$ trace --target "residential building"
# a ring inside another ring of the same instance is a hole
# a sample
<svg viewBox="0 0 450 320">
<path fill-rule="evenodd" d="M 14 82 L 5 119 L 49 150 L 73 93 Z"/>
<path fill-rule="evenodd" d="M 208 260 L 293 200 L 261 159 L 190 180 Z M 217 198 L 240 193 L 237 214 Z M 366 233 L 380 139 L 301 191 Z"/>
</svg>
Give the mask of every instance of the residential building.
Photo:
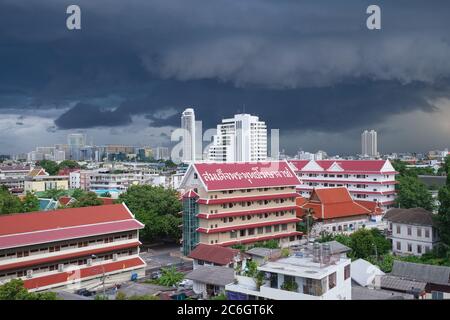
<svg viewBox="0 0 450 320">
<path fill-rule="evenodd" d="M 316 221 L 311 231 L 312 236 L 318 236 L 323 232 L 335 234 L 340 233 L 349 234 L 361 228 L 381 227 L 381 221 L 382 211 L 375 202 L 356 200 L 352 198 L 346 187 L 337 187 L 335 188 L 320 188 L 314 189 L 310 198 L 304 200 L 301 198 L 296 200 L 299 207 L 297 215 L 300 219 L 306 215 L 311 214 L 312 218 Z"/>
<path fill-rule="evenodd" d="M 144 276 L 145 263 L 139 256 L 139 232 L 144 226 L 136 220 L 125 204 L 110 205 L 7 215 L 0 216 L 0 284 L 4 284 L 12 279 L 17 278 L 24 280 L 25 287 L 30 291 L 40 291 L 50 289 L 63 288 L 68 291 L 73 291 L 83 288 L 90 290 L 97 290 Z"/>
<path fill-rule="evenodd" d="M 361 139 L 362 149 L 361 156 L 365 157 L 374 158 L 379 156 L 377 145 L 377 132 L 374 130 L 365 130 L 361 135 Z"/>
<path fill-rule="evenodd" d="M 36 168 L 31 171 L 25 179 L 24 184 L 24 192 L 43 192 L 51 189 L 68 190 L 69 188 L 69 176 L 50 176 L 44 169 L 40 168 Z"/>
<path fill-rule="evenodd" d="M 209 245 L 199 243 L 195 248 L 188 256 L 189 258 L 193 259 L 193 270 L 200 266 L 223 266 L 232 268 L 233 270 L 237 268 L 243 268 L 243 261 L 245 266 L 245 256 L 240 250 L 216 245 Z"/>
<path fill-rule="evenodd" d="M 388 211 L 383 218 L 388 224 L 388 235 L 392 242 L 392 249 L 393 253 L 401 255 L 415 255 L 419 256 L 432 250 L 439 242 L 439 237 L 433 217 L 433 213 L 421 208 L 415 208 L 407 209 L 395 208 Z"/>
<path fill-rule="evenodd" d="M 222 120 L 222 123 L 217 126 L 217 134 L 214 136 L 213 141 L 208 151 L 208 160 L 215 162 L 244 162 L 265 161 L 267 158 L 267 128 L 265 122 L 259 120 L 259 117 L 248 114 L 237 114 L 232 118 Z"/>
<path fill-rule="evenodd" d="M 29 165 L 6 165 L 2 164 L 0 167 L 0 186 L 5 186 L 9 190 L 14 193 L 22 193 L 24 190 L 25 177 L 29 174 L 32 169 Z"/>
<path fill-rule="evenodd" d="M 350 249 L 342 245 L 338 246 L 345 249 L 333 250 L 329 243 L 320 244 L 316 242 L 314 246 L 295 248 L 289 256 L 267 261 L 257 267 L 258 271 L 265 272 L 265 277 L 260 287 L 255 283 L 254 279 L 244 275 L 236 275 L 236 282 L 225 286 L 229 300 L 254 300 L 259 299 L 282 300 L 351 300 L 351 260 L 345 255 Z"/>
<path fill-rule="evenodd" d="M 158 160 L 169 160 L 170 158 L 170 154 L 169 149 L 168 147 L 164 147 L 158 146 L 160 147 L 156 147 L 155 152 L 155 159 Z"/>
<path fill-rule="evenodd" d="M 186 274 L 185 278 L 193 281 L 193 289 L 194 293 L 200 295 L 205 299 L 214 296 L 218 295 L 225 292 L 225 287 L 234 281 L 234 271 L 232 268 L 220 266 L 199 266 L 196 268 L 187 274 Z"/>
<path fill-rule="evenodd" d="M 68 134 L 67 138 L 69 155 L 69 159 L 74 160 L 81 160 L 82 158 L 81 154 L 81 150 L 86 144 L 86 135 L 81 133 L 71 133 L 73 134 Z"/>
<path fill-rule="evenodd" d="M 349 191 L 353 199 L 371 201 L 379 204 L 383 210 L 392 207 L 395 202 L 396 193 L 395 188 L 396 181 L 395 177 L 398 172 L 396 172 L 389 160 L 323 160 L 319 161 L 309 160 L 290 160 L 289 162 L 294 168 L 300 181 L 300 184 L 297 189 L 300 195 L 307 199 L 310 196 L 314 188 L 333 187 L 346 187 Z"/>
<path fill-rule="evenodd" d="M 295 186 L 300 182 L 286 161 L 274 161 L 272 162 L 233 163 L 196 163 L 191 165 L 181 183 L 183 208 L 183 253 L 187 256 L 198 243 L 228 246 L 236 244 L 248 245 L 257 242 L 275 239 L 282 245 L 287 245 L 298 240 L 301 235 L 296 229 L 296 223 L 301 220 L 296 217 L 296 208 L 295 199 L 298 195 L 295 191 Z"/>
<path fill-rule="evenodd" d="M 385 275 L 398 282 L 409 281 L 413 284 L 404 285 L 399 291 L 407 291 L 413 289 L 419 289 L 421 297 L 428 299 L 450 299 L 450 267 L 407 262 L 395 260 L 390 274 Z M 419 290 L 411 290 L 416 292 Z"/>
<path fill-rule="evenodd" d="M 182 161 L 185 163 L 190 163 L 196 161 L 196 125 L 195 114 L 194 109 L 188 108 L 183 111 L 181 119 L 181 129 L 183 129 L 183 140 Z"/>
</svg>

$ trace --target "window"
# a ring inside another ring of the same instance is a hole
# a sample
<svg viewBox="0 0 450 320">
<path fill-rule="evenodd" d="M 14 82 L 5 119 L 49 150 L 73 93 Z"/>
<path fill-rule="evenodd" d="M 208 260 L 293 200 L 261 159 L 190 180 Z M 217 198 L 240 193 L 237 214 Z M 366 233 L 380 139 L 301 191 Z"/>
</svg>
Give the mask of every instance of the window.
<svg viewBox="0 0 450 320">
<path fill-rule="evenodd" d="M 430 231 L 427 227 L 427 229 L 425 229 L 425 236 L 426 238 L 430 238 Z"/>
<path fill-rule="evenodd" d="M 417 228 L 417 237 L 422 237 L 422 229 L 421 228 Z"/>
<path fill-rule="evenodd" d="M 282 231 L 286 231 L 287 229 L 287 224 L 282 224 L 281 227 Z"/>
<path fill-rule="evenodd" d="M 422 253 L 422 246 L 421 245 L 417 245 L 417 253 L 420 254 Z"/>
<path fill-rule="evenodd" d="M 233 231 L 231 232 L 230 233 L 230 238 L 236 238 L 237 236 L 237 232 Z"/>
<path fill-rule="evenodd" d="M 255 233 L 255 229 L 253 228 L 249 229 L 248 230 L 248 235 L 254 235 Z"/>
<path fill-rule="evenodd" d="M 346 267 L 345 265 L 344 272 L 344 280 L 348 280 L 346 279 L 350 278 L 350 274 L 351 268 L 350 270 L 351 265 L 349 263 Z"/>
<path fill-rule="evenodd" d="M 412 235 L 412 231 L 411 227 L 407 227 L 407 235 L 410 236 Z"/>
<path fill-rule="evenodd" d="M 266 234 L 267 233 L 271 233 L 272 231 L 272 226 L 266 226 L 265 229 Z"/>
<path fill-rule="evenodd" d="M 401 229 L 399 225 L 397 225 L 396 228 L 396 233 L 399 234 L 401 233 Z"/>
<path fill-rule="evenodd" d="M 334 288 L 336 285 L 336 272 L 333 273 L 328 276 L 328 280 L 329 288 L 330 289 Z"/>
<path fill-rule="evenodd" d="M 264 227 L 259 227 L 257 230 L 258 235 L 259 234 L 262 234 L 264 229 L 262 228 Z"/>
<path fill-rule="evenodd" d="M 401 251 L 401 243 L 399 240 L 396 244 L 396 247 L 398 251 Z"/>
<path fill-rule="evenodd" d="M 407 251 L 410 252 L 412 252 L 412 244 L 408 243 L 407 247 Z"/>
<path fill-rule="evenodd" d="M 279 230 L 279 225 L 275 225 L 274 228 L 274 232 L 278 232 Z"/>
<path fill-rule="evenodd" d="M 240 237 L 245 237 L 246 233 L 246 230 L 244 229 L 242 230 L 240 230 Z"/>
</svg>

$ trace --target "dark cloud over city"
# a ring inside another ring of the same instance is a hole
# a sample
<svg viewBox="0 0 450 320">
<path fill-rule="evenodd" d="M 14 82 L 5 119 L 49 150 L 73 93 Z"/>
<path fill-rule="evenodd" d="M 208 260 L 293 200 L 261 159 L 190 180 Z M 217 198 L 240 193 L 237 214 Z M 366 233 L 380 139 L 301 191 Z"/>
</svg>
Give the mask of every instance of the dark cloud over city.
<svg viewBox="0 0 450 320">
<path fill-rule="evenodd" d="M 79 1 L 35 0 L 27 1 L 0 0 L 0 132 L 6 139 L 0 142 L 0 151 L 23 152 L 10 139 L 21 140 L 27 132 L 17 119 L 21 116 L 33 120 L 33 143 L 55 141 L 69 132 L 80 129 L 92 134 L 97 142 L 115 143 L 118 135 L 123 143 L 165 143 L 172 127 L 179 125 L 179 113 L 188 106 L 194 106 L 198 119 L 205 121 L 204 127 L 213 127 L 223 118 L 243 111 L 259 115 L 272 128 L 281 128 L 281 146 L 291 153 L 300 148 L 315 150 L 322 149 L 335 153 L 359 152 L 359 131 L 365 127 L 379 130 L 382 151 L 411 151 L 449 146 L 450 127 L 441 121 L 448 117 L 450 105 L 450 25 L 448 1 L 375 1 L 382 9 L 382 30 L 371 31 L 366 28 L 366 8 L 374 1 L 289 1 L 249 0 L 245 1 L 205 0 L 115 0 Z M 65 25 L 66 9 L 69 4 L 78 4 L 82 11 L 82 31 L 68 31 Z M 414 131 L 434 119 L 437 124 L 425 130 Z M 149 141 L 140 140 L 143 130 L 148 134 Z"/>
</svg>

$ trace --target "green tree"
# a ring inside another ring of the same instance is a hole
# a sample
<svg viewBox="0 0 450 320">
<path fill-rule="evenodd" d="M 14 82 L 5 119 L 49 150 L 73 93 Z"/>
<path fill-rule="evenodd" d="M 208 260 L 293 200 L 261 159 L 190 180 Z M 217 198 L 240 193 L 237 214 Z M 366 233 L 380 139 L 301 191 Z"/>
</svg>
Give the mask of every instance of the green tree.
<svg viewBox="0 0 450 320">
<path fill-rule="evenodd" d="M 98 206 L 103 204 L 102 200 L 98 198 L 96 193 L 92 192 L 86 192 L 77 199 L 78 200 L 74 202 L 68 207 L 74 208 L 83 207 L 94 206 Z"/>
<path fill-rule="evenodd" d="M 24 286 L 23 280 L 19 279 L 12 279 L 12 280 L 0 286 L 0 300 L 57 300 L 57 296 L 55 292 L 32 293 L 28 292 L 28 291 Z"/>
<path fill-rule="evenodd" d="M 72 197 L 78 200 L 78 199 L 86 194 L 86 191 L 83 190 L 79 188 L 75 189 L 74 189 L 72 193 Z"/>
<path fill-rule="evenodd" d="M 22 203 L 18 197 L 10 193 L 8 189 L 6 187 L 2 186 L 0 189 L 0 214 L 6 214 L 17 213 L 22 212 L 23 208 Z"/>
<path fill-rule="evenodd" d="M 421 182 L 417 177 L 413 176 L 406 175 L 404 176 L 399 176 L 398 179 L 399 184 L 397 185 L 397 189 L 396 206 L 403 208 L 413 208 L 420 207 L 432 211 L 433 209 L 433 200 L 431 195 L 428 191 L 426 185 Z"/>
<path fill-rule="evenodd" d="M 107 198 L 111 198 L 111 195 L 108 191 L 103 193 L 99 196 Z"/>
<path fill-rule="evenodd" d="M 62 189 L 49 189 L 45 191 L 43 197 L 49 199 L 57 200 L 61 197 L 67 195 L 67 191 Z"/>
<path fill-rule="evenodd" d="M 80 167 L 77 161 L 71 160 L 65 160 L 61 162 L 58 167 L 59 167 L 59 171 L 61 169 L 65 169 L 67 168 L 72 169 L 76 169 L 80 168 Z"/>
<path fill-rule="evenodd" d="M 446 185 L 439 190 L 438 197 L 440 204 L 439 208 L 438 213 L 435 217 L 436 224 L 439 231 L 440 238 L 443 244 L 445 244 L 448 248 L 450 245 L 450 186 Z"/>
<path fill-rule="evenodd" d="M 142 238 L 147 241 L 151 241 L 160 238 L 169 238 L 173 240 L 179 240 L 181 236 L 181 217 L 180 213 L 181 209 L 181 203 L 175 190 L 165 189 L 163 187 L 146 185 L 136 185 L 131 187 L 124 193 L 119 196 L 119 202 L 124 202 L 135 215 L 138 220 L 142 222 L 145 226 L 141 234 Z"/>
<path fill-rule="evenodd" d="M 45 171 L 51 175 L 55 175 L 58 173 L 59 169 L 59 167 L 57 163 L 53 161 L 49 160 L 42 160 L 37 163 L 37 164 L 44 169 L 45 169 Z"/>
<path fill-rule="evenodd" d="M 166 286 L 171 286 L 178 285 L 184 278 L 184 274 L 180 272 L 177 271 L 173 265 L 172 267 L 168 268 L 162 268 L 161 271 L 161 277 L 156 280 L 158 281 L 156 281 L 159 285 Z"/>
<path fill-rule="evenodd" d="M 39 204 L 39 199 L 32 193 L 28 191 L 27 191 L 25 196 L 22 202 L 22 212 L 29 212 L 38 211 L 40 207 Z"/>
</svg>

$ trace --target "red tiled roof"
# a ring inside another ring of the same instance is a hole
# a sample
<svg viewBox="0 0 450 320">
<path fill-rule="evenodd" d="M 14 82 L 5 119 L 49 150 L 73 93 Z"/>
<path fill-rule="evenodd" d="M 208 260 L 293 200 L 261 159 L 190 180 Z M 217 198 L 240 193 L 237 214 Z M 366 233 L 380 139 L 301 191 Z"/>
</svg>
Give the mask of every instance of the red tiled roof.
<svg viewBox="0 0 450 320">
<path fill-rule="evenodd" d="M 0 236 L 24 233 L 38 231 L 59 229 L 62 228 L 86 225 L 125 220 L 130 219 L 134 219 L 124 204 L 115 204 L 113 205 L 97 206 L 77 208 L 63 209 L 58 210 L 37 212 L 2 215 L 0 217 Z"/>
<path fill-rule="evenodd" d="M 110 205 L 114 204 L 114 199 L 107 197 L 98 197 L 103 203 L 103 205 Z"/>
<path fill-rule="evenodd" d="M 351 197 L 348 191 L 345 187 L 340 187 L 336 188 L 330 188 L 314 189 L 309 201 L 302 205 L 302 209 L 312 209 L 315 218 L 320 219 L 329 219 L 372 214 L 371 210 L 355 202 Z M 301 216 L 302 212 L 300 212 Z"/>
<path fill-rule="evenodd" d="M 13 263 L 10 264 L 0 265 L 0 271 L 21 268 L 29 266 L 34 266 L 42 264 L 54 262 L 74 258 L 93 255 L 96 254 L 118 250 L 137 247 L 142 243 L 138 241 L 131 243 L 100 248 L 82 251 L 66 254 L 62 254 L 55 256 L 44 258 Z"/>
<path fill-rule="evenodd" d="M 66 206 L 71 202 L 74 198 L 73 198 L 69 196 L 63 196 L 58 199 L 60 200 L 58 200 L 61 205 Z"/>
<path fill-rule="evenodd" d="M 332 159 L 330 160 L 319 160 L 315 161 L 322 169 L 327 170 L 335 163 L 341 167 L 344 171 L 349 172 L 380 172 L 387 160 L 348 160 Z M 290 160 L 290 164 L 291 162 L 300 172 L 311 160 Z"/>
<path fill-rule="evenodd" d="M 189 190 L 182 195 L 182 198 L 197 198 L 200 196 L 193 190 L 191 189 Z"/>
<path fill-rule="evenodd" d="M 225 227 L 209 229 L 201 227 L 197 229 L 197 232 L 209 234 L 229 231 L 236 230 L 247 229 L 261 227 L 275 225 L 279 225 L 288 223 L 292 223 L 301 221 L 301 219 L 297 218 L 290 218 L 292 219 L 277 220 L 258 223 L 247 224 L 230 226 L 231 227 Z"/>
<path fill-rule="evenodd" d="M 296 232 L 284 233 L 275 235 L 258 237 L 248 239 L 240 240 L 229 241 L 227 242 L 221 243 L 221 245 L 226 246 L 231 246 L 237 244 L 244 244 L 253 243 L 270 240 L 273 239 L 286 238 L 292 236 L 303 235 L 303 233 L 302 232 L 294 231 Z"/>
<path fill-rule="evenodd" d="M 380 207 L 378 203 L 374 201 L 362 200 L 355 200 L 356 203 L 363 206 L 364 207 L 371 211 L 371 213 L 375 215 L 379 215 L 383 213 L 383 211 Z"/>
<path fill-rule="evenodd" d="M 294 186 L 300 184 L 294 172 L 286 161 L 275 161 L 271 162 L 235 163 L 202 163 L 194 164 L 193 167 L 197 172 L 199 177 L 208 191 L 228 190 L 237 189 L 245 189 L 284 186 Z"/>
<path fill-rule="evenodd" d="M 10 235 L 0 236 L 0 249 L 12 248 L 36 244 L 46 243 L 71 239 L 75 239 L 92 236 L 115 233 L 125 231 L 142 229 L 144 227 L 141 223 L 134 219 L 127 219 L 129 220 L 115 221 L 107 223 L 101 223 L 89 225 L 77 226 L 59 229 L 55 229 L 25 233 Z"/>
<path fill-rule="evenodd" d="M 237 249 L 233 249 L 216 245 L 198 244 L 194 250 L 188 255 L 189 258 L 211 262 L 220 265 L 227 265 L 235 260 L 233 258 L 241 252 Z"/>
<path fill-rule="evenodd" d="M 100 266 L 93 266 L 72 271 L 58 273 L 46 276 L 38 277 L 33 278 L 24 280 L 24 284 L 25 288 L 29 289 L 36 289 L 52 285 L 59 284 L 71 283 L 80 279 L 91 277 L 103 274 L 103 270 L 106 273 L 145 266 L 145 262 L 140 258 L 136 257 L 131 259 L 114 262 L 111 263 L 103 264 L 104 269 Z"/>
</svg>

